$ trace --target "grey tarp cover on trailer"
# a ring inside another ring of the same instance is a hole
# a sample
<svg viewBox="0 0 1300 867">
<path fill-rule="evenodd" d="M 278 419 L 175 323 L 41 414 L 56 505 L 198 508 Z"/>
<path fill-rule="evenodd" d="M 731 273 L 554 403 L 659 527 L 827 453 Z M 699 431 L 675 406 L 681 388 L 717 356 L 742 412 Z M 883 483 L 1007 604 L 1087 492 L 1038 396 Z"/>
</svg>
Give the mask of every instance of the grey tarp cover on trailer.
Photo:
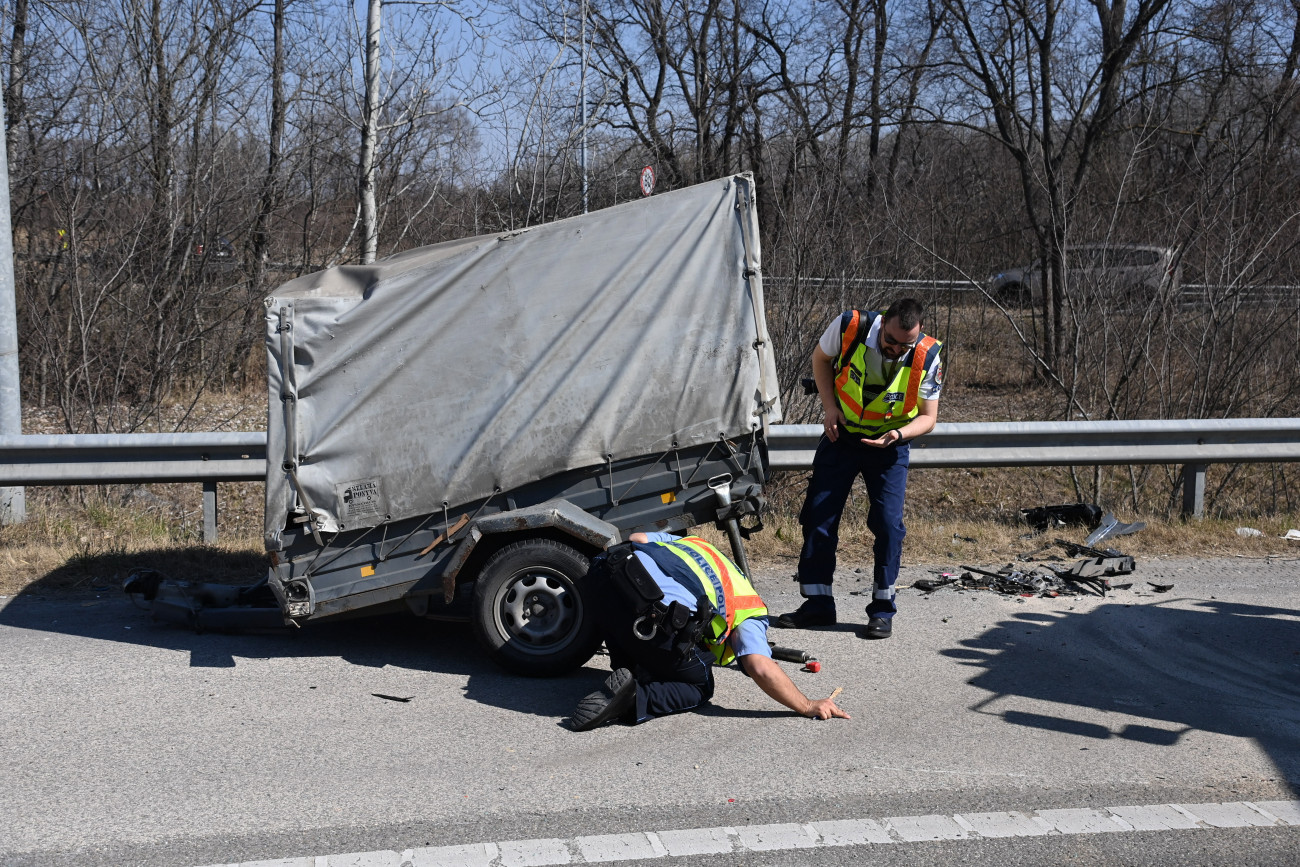
<svg viewBox="0 0 1300 867">
<path fill-rule="evenodd" d="M 763 316 L 757 219 L 752 177 L 739 175 L 554 223 L 415 249 L 367 266 L 338 267 L 292 280 L 266 300 L 269 391 L 266 530 L 268 549 L 280 548 L 280 532 L 294 507 L 313 510 L 320 530 L 355 529 L 453 508 L 555 473 L 686 446 L 740 436 L 780 419 L 775 367 Z"/>
</svg>

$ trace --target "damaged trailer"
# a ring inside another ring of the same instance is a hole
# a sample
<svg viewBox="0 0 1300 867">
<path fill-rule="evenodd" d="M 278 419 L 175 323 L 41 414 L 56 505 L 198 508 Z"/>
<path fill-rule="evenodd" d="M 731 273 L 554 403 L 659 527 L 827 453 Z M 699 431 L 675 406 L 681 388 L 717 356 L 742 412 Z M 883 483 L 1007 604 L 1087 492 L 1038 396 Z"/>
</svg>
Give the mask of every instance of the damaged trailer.
<svg viewBox="0 0 1300 867">
<path fill-rule="evenodd" d="M 365 266 L 344 266 L 292 280 L 265 300 L 269 395 L 265 543 L 272 560 L 266 584 L 290 624 L 405 608 L 428 618 L 468 618 L 490 657 L 518 673 L 550 676 L 584 664 L 600 644 L 580 592 L 590 558 L 638 530 L 677 531 L 715 520 L 739 543 L 738 519 L 760 513 L 767 463 L 765 433 L 781 417 L 774 359 L 764 320 L 754 181 L 742 174 L 554 223 L 420 248 Z"/>
</svg>

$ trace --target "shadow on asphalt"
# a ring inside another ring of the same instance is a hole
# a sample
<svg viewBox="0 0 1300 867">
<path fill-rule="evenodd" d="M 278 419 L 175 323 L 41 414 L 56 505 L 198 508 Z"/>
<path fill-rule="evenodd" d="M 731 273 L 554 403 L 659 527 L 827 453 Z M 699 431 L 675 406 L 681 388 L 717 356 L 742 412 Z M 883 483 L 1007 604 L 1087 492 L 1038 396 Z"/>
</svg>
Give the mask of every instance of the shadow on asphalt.
<svg viewBox="0 0 1300 867">
<path fill-rule="evenodd" d="M 245 585 L 255 583 L 265 574 L 267 566 L 266 554 L 255 550 L 233 551 L 199 545 L 179 545 L 175 547 L 132 552 L 118 551 L 103 551 L 92 554 L 75 553 L 65 562 L 26 586 L 17 598 L 42 596 L 67 592 L 119 591 L 125 578 L 136 569 L 152 569 L 179 580 Z"/>
<path fill-rule="evenodd" d="M 381 669 L 387 666 L 467 677 L 465 699 L 505 709 L 548 717 L 567 715 L 577 701 L 608 676 L 600 654 L 587 667 L 560 678 L 539 679 L 517 676 L 500 669 L 483 654 L 467 623 L 425 620 L 409 614 L 388 614 L 309 624 L 298 630 L 270 634 L 195 632 L 181 625 L 154 620 L 145 604 L 136 605 L 120 590 L 121 578 L 137 567 L 159 568 L 173 578 L 196 581 L 231 581 L 230 575 L 249 574 L 249 585 L 262 576 L 247 556 L 208 549 L 205 558 L 196 559 L 196 568 L 177 570 L 176 552 L 160 552 L 159 558 L 124 554 L 122 561 L 65 567 L 77 571 L 33 583 L 0 610 L 0 626 L 32 630 L 188 653 L 191 668 L 234 668 L 238 659 L 335 658 L 359 667 Z M 98 577 L 70 584 L 68 580 L 82 574 L 114 576 L 111 583 Z"/>
<path fill-rule="evenodd" d="M 1294 610 L 1189 598 L 1144 605 L 1108 604 L 1087 612 L 1022 613 L 941 653 L 979 671 L 968 682 L 993 694 L 971 710 L 996 716 L 1013 726 L 1066 733 L 1101 740 L 1119 738 L 1172 747 L 1188 732 L 1199 730 L 1253 739 L 1267 752 L 1294 792 L 1300 792 L 1300 665 L 1300 620 Z M 1160 725 L 1125 725 L 1113 729 L 1095 722 L 1005 708 L 1007 698 L 1020 697 L 1144 717 Z"/>
</svg>

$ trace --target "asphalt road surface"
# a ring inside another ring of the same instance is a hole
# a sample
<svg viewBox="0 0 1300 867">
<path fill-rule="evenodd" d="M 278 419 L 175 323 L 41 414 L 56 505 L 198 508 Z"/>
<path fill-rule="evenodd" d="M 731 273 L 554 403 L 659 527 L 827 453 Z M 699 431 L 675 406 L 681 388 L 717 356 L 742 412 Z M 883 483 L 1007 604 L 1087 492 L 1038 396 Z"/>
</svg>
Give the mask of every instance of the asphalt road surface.
<svg viewBox="0 0 1300 867">
<path fill-rule="evenodd" d="M 465 625 L 390 618 L 326 625 L 290 636 L 200 635 L 157 622 L 119 596 L 0 600 L 0 865 L 202 865 L 256 862 L 301 867 L 562 863 L 925 864 L 1295 864 L 1300 854 L 1300 561 L 1140 561 L 1132 588 L 1101 597 L 1021 598 L 974 592 L 903 590 L 893 639 L 868 642 L 858 637 L 866 586 L 848 563 L 837 586 L 841 625 L 819 631 L 771 631 L 779 643 L 810 650 L 823 664 L 817 675 L 786 666 L 804 692 L 820 697 L 839 685 L 852 721 L 803 720 L 771 702 L 738 671 L 721 671 L 712 707 L 635 727 L 615 725 L 578 735 L 562 725 L 573 705 L 608 673 L 604 655 L 564 679 L 532 680 L 505 674 L 480 656 Z M 757 568 L 755 583 L 775 613 L 798 603 L 788 564 Z M 899 585 L 927 574 L 911 567 Z M 1175 585 L 1156 594 L 1146 581 Z"/>
</svg>

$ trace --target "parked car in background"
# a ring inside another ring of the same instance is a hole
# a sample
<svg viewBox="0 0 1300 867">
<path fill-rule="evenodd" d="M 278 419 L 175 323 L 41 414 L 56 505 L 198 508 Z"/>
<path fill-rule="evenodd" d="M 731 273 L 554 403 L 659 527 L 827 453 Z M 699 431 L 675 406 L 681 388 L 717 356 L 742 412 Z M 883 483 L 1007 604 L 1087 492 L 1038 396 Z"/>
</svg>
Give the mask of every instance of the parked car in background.
<svg viewBox="0 0 1300 867">
<path fill-rule="evenodd" d="M 1122 299 L 1145 301 L 1164 289 L 1174 293 L 1181 284 L 1181 267 L 1175 263 L 1175 251 L 1171 248 L 1151 245 L 1129 244 L 1082 244 L 1065 247 L 1065 263 L 1071 292 L 1076 295 L 1086 291 Z M 1043 268 L 1041 258 L 1029 265 L 1006 269 L 993 275 L 989 281 L 989 293 L 1011 307 L 1041 303 L 1043 295 Z"/>
</svg>

